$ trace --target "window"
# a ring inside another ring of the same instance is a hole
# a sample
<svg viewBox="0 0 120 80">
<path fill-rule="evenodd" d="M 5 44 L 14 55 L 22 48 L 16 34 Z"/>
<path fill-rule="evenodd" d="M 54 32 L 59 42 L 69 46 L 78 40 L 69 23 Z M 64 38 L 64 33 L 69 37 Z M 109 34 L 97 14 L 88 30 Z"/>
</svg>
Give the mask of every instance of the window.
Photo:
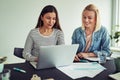
<svg viewBox="0 0 120 80">
<path fill-rule="evenodd" d="M 112 0 L 112 27 L 111 31 L 112 29 L 111 33 L 113 37 L 112 42 L 112 44 L 111 45 L 116 47 L 120 47 L 120 0 Z M 116 32 L 117 34 L 118 35 L 115 34 Z"/>
</svg>

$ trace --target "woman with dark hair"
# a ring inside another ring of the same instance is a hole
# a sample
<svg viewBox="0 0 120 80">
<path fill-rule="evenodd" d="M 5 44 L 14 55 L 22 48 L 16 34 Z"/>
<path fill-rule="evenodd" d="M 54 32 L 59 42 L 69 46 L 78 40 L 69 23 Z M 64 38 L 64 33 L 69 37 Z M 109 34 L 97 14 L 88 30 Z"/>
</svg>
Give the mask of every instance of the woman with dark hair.
<svg viewBox="0 0 120 80">
<path fill-rule="evenodd" d="M 23 52 L 23 57 L 28 61 L 36 61 L 34 62 L 38 61 L 39 47 L 40 46 L 56 45 L 60 45 L 65 44 L 64 39 L 64 35 L 59 23 L 58 13 L 56 9 L 53 5 L 48 5 L 46 6 L 42 9 L 42 10 L 38 19 L 38 21 L 36 27 L 30 31 L 27 37 Z"/>
</svg>

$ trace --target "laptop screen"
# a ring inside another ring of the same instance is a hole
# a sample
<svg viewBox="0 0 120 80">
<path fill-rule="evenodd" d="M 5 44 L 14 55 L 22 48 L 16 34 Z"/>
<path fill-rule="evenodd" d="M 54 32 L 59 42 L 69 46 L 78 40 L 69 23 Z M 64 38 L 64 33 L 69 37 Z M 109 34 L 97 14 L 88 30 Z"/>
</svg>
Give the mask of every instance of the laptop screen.
<svg viewBox="0 0 120 80">
<path fill-rule="evenodd" d="M 72 64 L 77 51 L 79 45 L 77 44 L 73 44 L 69 45 L 61 45 L 47 46 L 40 46 L 39 51 L 40 55 L 39 53 L 39 58 L 37 66 L 37 69 L 43 69 L 47 68 L 56 67 L 64 66 Z"/>
</svg>

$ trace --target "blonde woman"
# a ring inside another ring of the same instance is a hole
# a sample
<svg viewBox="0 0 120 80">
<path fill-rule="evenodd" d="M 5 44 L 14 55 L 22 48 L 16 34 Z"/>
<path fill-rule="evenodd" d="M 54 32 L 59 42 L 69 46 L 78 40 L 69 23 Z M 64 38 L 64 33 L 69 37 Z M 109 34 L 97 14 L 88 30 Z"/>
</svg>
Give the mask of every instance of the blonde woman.
<svg viewBox="0 0 120 80">
<path fill-rule="evenodd" d="M 94 5 L 92 4 L 88 4 L 90 5 L 86 6 L 82 13 L 82 26 L 77 28 L 73 33 L 72 38 L 72 44 L 80 44 L 76 55 L 74 60 L 76 61 L 80 61 L 80 59 L 84 58 L 93 57 L 97 57 L 98 52 L 101 52 L 107 55 L 108 57 L 110 54 L 110 38 L 108 34 L 107 29 L 103 26 L 101 25 L 100 21 L 100 17 L 98 8 Z"/>
</svg>

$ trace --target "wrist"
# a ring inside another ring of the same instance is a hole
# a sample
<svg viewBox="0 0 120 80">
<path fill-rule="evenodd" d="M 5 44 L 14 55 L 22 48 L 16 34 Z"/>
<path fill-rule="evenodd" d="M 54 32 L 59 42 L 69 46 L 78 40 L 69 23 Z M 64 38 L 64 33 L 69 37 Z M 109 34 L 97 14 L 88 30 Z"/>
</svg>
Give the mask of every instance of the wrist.
<svg viewBox="0 0 120 80">
<path fill-rule="evenodd" d="M 92 54 L 88 53 L 88 57 L 91 57 L 91 55 Z"/>
</svg>

